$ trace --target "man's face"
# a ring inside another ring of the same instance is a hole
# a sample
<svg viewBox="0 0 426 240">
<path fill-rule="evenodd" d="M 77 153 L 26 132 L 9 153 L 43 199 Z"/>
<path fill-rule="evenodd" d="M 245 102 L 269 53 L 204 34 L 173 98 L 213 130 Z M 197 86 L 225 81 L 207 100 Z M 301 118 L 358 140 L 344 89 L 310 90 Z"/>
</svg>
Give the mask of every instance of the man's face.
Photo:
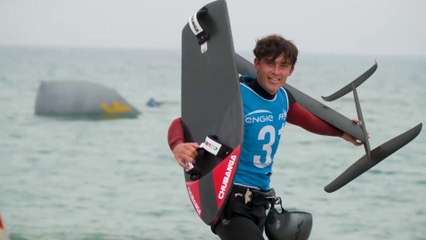
<svg viewBox="0 0 426 240">
<path fill-rule="evenodd" d="M 274 59 L 271 57 L 262 58 L 262 59 L 255 58 L 254 63 L 255 68 L 257 72 L 257 77 L 258 81 L 262 88 L 264 88 L 269 94 L 273 95 L 283 86 L 287 79 L 293 72 L 294 68 L 289 61 L 285 57 L 283 53 L 281 55 Z"/>
</svg>

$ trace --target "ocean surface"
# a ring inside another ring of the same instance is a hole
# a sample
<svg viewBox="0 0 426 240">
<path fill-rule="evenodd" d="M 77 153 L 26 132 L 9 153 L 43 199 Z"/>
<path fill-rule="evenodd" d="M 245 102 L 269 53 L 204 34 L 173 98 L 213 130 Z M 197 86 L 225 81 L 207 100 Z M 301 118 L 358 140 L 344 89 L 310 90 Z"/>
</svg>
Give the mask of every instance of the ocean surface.
<svg viewBox="0 0 426 240">
<path fill-rule="evenodd" d="M 169 123 L 180 114 L 180 50 L 143 50 L 0 47 L 0 210 L 11 240 L 57 240 L 170 239 L 218 239 L 196 215 L 185 190 L 182 170 L 178 167 L 167 145 L 166 136 Z M 283 199 L 285 208 L 312 212 L 314 223 L 310 239 L 368 240 L 372 239 L 418 240 L 426 238 L 426 135 L 425 130 L 411 143 L 348 185 L 333 193 L 326 193 L 322 188 L 365 153 L 363 147 L 355 147 L 339 138 L 314 135 L 298 127 L 287 124 L 275 161 L 272 185 Z M 426 57 L 398 56 L 309 54 L 302 51 L 294 74 L 289 80 L 290 84 L 318 99 L 333 92 L 360 75 L 377 61 L 379 70 L 358 89 L 366 125 L 371 136 L 370 143 L 373 148 L 416 125 L 426 120 Z M 35 99 L 39 83 L 44 80 L 80 80 L 94 82 L 115 89 L 128 101 L 143 113 L 136 119 L 97 120 L 84 119 L 41 117 L 34 114 Z M 348 94 L 340 100 L 326 104 L 351 118 L 357 117 L 352 95 Z M 153 108 L 145 105 L 151 97 L 164 104 Z M 249 52 L 240 54 L 252 59 Z"/>
</svg>

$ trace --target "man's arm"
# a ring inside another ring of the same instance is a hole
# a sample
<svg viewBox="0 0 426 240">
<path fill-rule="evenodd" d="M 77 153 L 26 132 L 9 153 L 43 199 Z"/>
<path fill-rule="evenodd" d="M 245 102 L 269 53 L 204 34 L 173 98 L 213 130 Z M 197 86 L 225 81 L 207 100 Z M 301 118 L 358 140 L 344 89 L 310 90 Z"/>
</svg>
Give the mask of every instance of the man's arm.
<svg viewBox="0 0 426 240">
<path fill-rule="evenodd" d="M 289 110 L 287 116 L 287 120 L 288 122 L 299 126 L 311 132 L 322 135 L 332 136 L 336 136 L 340 137 L 349 142 L 350 142 L 356 146 L 362 145 L 362 142 L 361 142 L 348 134 L 332 126 L 319 118 L 307 110 L 296 102 L 295 102 L 290 105 Z"/>
<path fill-rule="evenodd" d="M 327 123 L 316 116 L 304 108 L 299 103 L 295 102 L 295 103 L 291 104 L 287 116 L 287 120 L 288 122 L 299 126 L 311 132 L 322 135 L 335 136 L 342 136 L 343 132 Z"/>
<path fill-rule="evenodd" d="M 168 133 L 168 143 L 171 150 L 172 150 L 180 143 L 184 143 L 184 132 L 181 118 L 176 118 L 176 119 L 172 121 L 171 125 L 169 126 Z"/>
<path fill-rule="evenodd" d="M 172 151 L 175 158 L 177 162 L 182 168 L 186 169 L 188 168 L 187 161 L 193 164 L 195 163 L 195 159 L 197 155 L 197 150 L 200 146 L 196 143 L 185 143 L 184 132 L 181 118 L 178 118 L 173 121 L 169 127 L 168 132 L 168 142 L 169 146 Z"/>
</svg>

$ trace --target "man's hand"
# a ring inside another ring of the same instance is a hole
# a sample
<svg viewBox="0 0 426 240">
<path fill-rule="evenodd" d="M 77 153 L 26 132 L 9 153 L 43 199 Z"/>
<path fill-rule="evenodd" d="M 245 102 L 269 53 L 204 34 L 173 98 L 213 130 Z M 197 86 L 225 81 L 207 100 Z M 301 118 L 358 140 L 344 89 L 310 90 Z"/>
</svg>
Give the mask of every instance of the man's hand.
<svg viewBox="0 0 426 240">
<path fill-rule="evenodd" d="M 353 145 L 358 146 L 363 145 L 363 142 L 346 133 L 343 133 L 341 137 L 342 138 L 347 141 L 352 143 Z M 356 123 L 354 124 L 359 124 L 360 122 L 360 120 L 356 119 L 352 119 L 352 122 Z M 370 134 L 368 132 L 367 134 L 367 138 L 370 138 Z"/>
<path fill-rule="evenodd" d="M 346 133 L 343 133 L 341 137 L 342 138 L 347 141 L 352 143 L 353 145 L 358 146 L 362 145 L 363 143 L 363 142 L 357 139 Z"/>
<path fill-rule="evenodd" d="M 177 162 L 180 166 L 186 170 L 188 167 L 187 162 L 189 162 L 193 164 L 195 163 L 195 159 L 198 153 L 197 154 L 197 150 L 199 147 L 198 143 L 193 142 L 189 142 L 191 143 L 181 143 L 177 144 L 173 150 L 173 154 Z"/>
</svg>

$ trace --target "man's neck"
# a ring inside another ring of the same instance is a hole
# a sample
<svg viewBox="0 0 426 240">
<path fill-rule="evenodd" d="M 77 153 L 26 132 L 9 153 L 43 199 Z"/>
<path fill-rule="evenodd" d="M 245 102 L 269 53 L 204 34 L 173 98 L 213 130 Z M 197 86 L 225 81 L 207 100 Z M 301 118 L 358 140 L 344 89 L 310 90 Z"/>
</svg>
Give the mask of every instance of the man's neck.
<svg viewBox="0 0 426 240">
<path fill-rule="evenodd" d="M 271 100 L 276 96 L 274 95 L 272 95 L 265 90 L 258 82 L 256 78 L 255 80 L 248 82 L 247 85 L 254 91 L 262 97 L 266 99 Z"/>
</svg>

